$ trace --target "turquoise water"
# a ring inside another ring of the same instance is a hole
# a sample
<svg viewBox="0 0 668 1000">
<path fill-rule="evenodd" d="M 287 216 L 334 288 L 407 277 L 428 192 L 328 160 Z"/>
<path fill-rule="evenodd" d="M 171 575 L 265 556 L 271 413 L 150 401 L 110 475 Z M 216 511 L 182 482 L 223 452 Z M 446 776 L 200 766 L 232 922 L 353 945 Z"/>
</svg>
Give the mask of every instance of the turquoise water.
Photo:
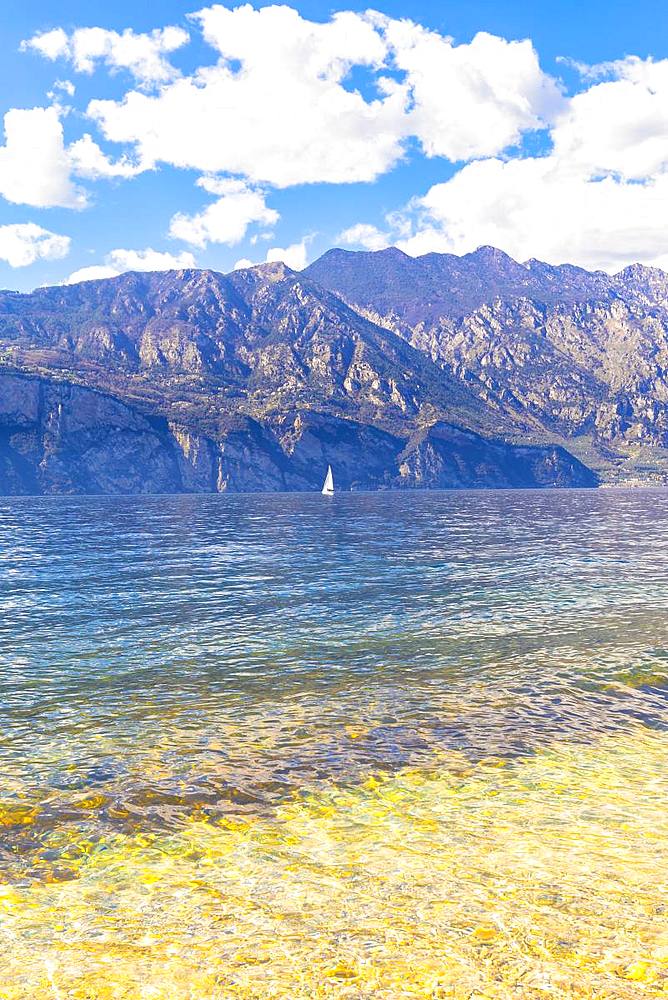
<svg viewBox="0 0 668 1000">
<path fill-rule="evenodd" d="M 417 493 L 113 498 L 25 498 L 0 500 L 0 676 L 2 797 L 0 859 L 6 885 L 21 894 L 12 911 L 13 931 L 0 997 L 104 997 L 172 996 L 181 971 L 192 985 L 206 968 L 219 978 L 187 996 L 395 996 L 382 977 L 363 987 L 361 973 L 329 974 L 340 959 L 328 953 L 319 981 L 292 981 L 279 962 L 262 966 L 264 979 L 242 982 L 204 917 L 190 914 L 190 940 L 207 942 L 196 975 L 185 950 L 168 973 L 142 971 L 123 954 L 113 975 L 78 951 L 79 979 L 59 965 L 58 948 L 81 948 L 118 903 L 92 893 L 105 880 L 121 894 L 123 858 L 135 858 L 136 837 L 173 839 L 245 824 L 265 824 L 263 837 L 279 836 L 289 804 L 330 802 L 332 796 L 351 795 L 350 816 L 382 787 L 398 782 L 416 811 L 420 794 L 407 775 L 441 782 L 455 774 L 523 773 L 560 754 L 563 784 L 586 789 L 595 815 L 597 794 L 589 782 L 606 760 L 623 760 L 614 787 L 634 782 L 659 825 L 666 790 L 652 786 L 652 753 L 661 762 L 668 718 L 668 492 L 659 490 Z M 623 955 L 606 989 L 663 990 L 657 959 Z M 415 847 L 426 870 L 454 847 L 445 829 L 441 840 Z M 79 917 L 77 933 L 57 929 L 58 892 Z M 531 793 L 521 824 L 539 828 L 549 807 Z M 159 920 L 148 901 L 156 936 L 177 917 L 175 900 L 162 899 Z M 572 981 L 564 993 L 554 979 L 551 996 L 604 996 L 589 984 Z M 630 811 L 627 800 L 612 807 L 606 788 L 597 822 Z M 616 878 L 633 880 L 633 863 L 621 852 Z M 635 962 L 649 963 L 652 975 L 623 978 Z M 317 940 L 303 927 L 296 939 L 305 955 Z M 456 842 L 472 854 L 484 847 L 470 823 L 471 843 Z M 461 935 L 477 933 L 488 925 L 477 915 Z M 294 859 L 295 879 L 314 860 Z M 258 856 L 253 878 L 274 862 Z M 254 923 L 243 939 L 268 935 Z M 514 995 L 500 978 L 494 996 Z M 116 862 L 100 876 L 101 856 Z M 128 914 L 138 910 L 127 885 Z M 115 946 L 135 946 L 119 933 Z"/>
</svg>

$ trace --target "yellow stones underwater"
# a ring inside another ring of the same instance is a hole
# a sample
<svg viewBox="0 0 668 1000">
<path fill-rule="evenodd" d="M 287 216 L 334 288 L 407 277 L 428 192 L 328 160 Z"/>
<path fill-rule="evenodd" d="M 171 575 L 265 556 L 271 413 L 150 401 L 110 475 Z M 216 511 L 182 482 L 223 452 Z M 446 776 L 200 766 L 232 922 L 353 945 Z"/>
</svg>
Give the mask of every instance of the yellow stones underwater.
<svg viewBox="0 0 668 1000">
<path fill-rule="evenodd" d="M 27 805 L 13 803 L 11 804 L 0 805 L 0 827 L 5 827 L 24 826 L 33 824 L 38 814 L 38 809 Z"/>
<path fill-rule="evenodd" d="M 501 767 L 493 760 L 474 766 L 458 755 L 441 755 L 433 769 L 367 774 L 360 782 L 307 793 L 263 814 L 248 812 L 210 819 L 194 808 L 180 828 L 94 835 L 95 810 L 106 807 L 100 796 L 80 800 L 80 822 L 44 831 L 40 841 L 43 873 L 27 879 L 18 859 L 5 861 L 0 896 L 0 920 L 4 936 L 0 970 L 1 1000 L 217 1000 L 303 1000 L 425 998 L 508 1000 L 627 1000 L 668 996 L 668 736 L 641 729 L 589 745 L 558 745 Z M 5 829 L 32 834 L 34 814 L 15 802 L 0 811 Z"/>
<path fill-rule="evenodd" d="M 472 937 L 477 941 L 485 943 L 489 943 L 493 941 L 498 937 L 499 933 L 498 929 L 496 927 L 488 925 L 482 925 L 475 928 L 472 933 Z"/>
</svg>

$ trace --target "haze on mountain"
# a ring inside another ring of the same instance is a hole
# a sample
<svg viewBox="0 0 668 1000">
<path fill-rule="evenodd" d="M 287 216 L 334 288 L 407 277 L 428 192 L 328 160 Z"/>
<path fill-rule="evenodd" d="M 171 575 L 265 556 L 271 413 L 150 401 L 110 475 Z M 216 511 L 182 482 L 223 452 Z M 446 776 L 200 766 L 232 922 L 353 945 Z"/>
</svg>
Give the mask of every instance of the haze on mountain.
<svg viewBox="0 0 668 1000">
<path fill-rule="evenodd" d="M 300 273 L 280 264 L 259 265 L 225 274 L 196 269 L 142 273 L 36 290 L 30 294 L 0 292 L 0 489 L 5 493 L 116 493 L 317 489 L 330 463 L 340 489 L 513 486 L 591 486 L 600 481 L 662 480 L 668 471 L 668 274 L 635 264 L 614 275 L 531 260 L 523 264 L 488 246 L 461 257 L 434 253 L 413 259 L 395 248 L 374 252 L 331 250 Z"/>
</svg>

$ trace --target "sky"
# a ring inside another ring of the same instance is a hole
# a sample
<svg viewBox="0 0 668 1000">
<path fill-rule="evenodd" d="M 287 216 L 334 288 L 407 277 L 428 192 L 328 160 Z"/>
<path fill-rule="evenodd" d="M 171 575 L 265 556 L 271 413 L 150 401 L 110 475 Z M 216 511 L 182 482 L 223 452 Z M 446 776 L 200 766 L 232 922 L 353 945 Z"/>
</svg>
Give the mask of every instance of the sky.
<svg viewBox="0 0 668 1000">
<path fill-rule="evenodd" d="M 467 253 L 481 245 L 494 245 L 522 262 L 532 258 L 614 272 L 635 261 L 668 269 L 668 5 L 658 0 L 550 0 L 444 0 L 388 0 L 373 7 L 352 2 L 228 3 L 205 6 L 174 0 L 148 4 L 145 0 L 25 0 L 0 12 L 0 287 L 20 290 L 141 270 L 198 266 L 223 271 L 277 259 L 299 270 L 332 246 L 375 250 L 394 244 L 413 256 L 432 252 Z"/>
</svg>

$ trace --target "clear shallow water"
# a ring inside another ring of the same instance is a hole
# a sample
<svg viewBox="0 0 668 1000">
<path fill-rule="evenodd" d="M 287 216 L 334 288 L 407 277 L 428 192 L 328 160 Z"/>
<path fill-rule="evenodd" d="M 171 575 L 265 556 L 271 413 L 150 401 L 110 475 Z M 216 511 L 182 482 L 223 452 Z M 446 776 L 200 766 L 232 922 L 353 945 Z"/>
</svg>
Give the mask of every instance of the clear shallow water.
<svg viewBox="0 0 668 1000">
<path fill-rule="evenodd" d="M 1 889 L 7 952 L 0 964 L 0 996 L 4 997 L 436 997 L 630 996 L 668 994 L 668 939 L 664 874 L 668 869 L 668 492 L 611 490 L 297 496 L 0 499 Z"/>
</svg>

